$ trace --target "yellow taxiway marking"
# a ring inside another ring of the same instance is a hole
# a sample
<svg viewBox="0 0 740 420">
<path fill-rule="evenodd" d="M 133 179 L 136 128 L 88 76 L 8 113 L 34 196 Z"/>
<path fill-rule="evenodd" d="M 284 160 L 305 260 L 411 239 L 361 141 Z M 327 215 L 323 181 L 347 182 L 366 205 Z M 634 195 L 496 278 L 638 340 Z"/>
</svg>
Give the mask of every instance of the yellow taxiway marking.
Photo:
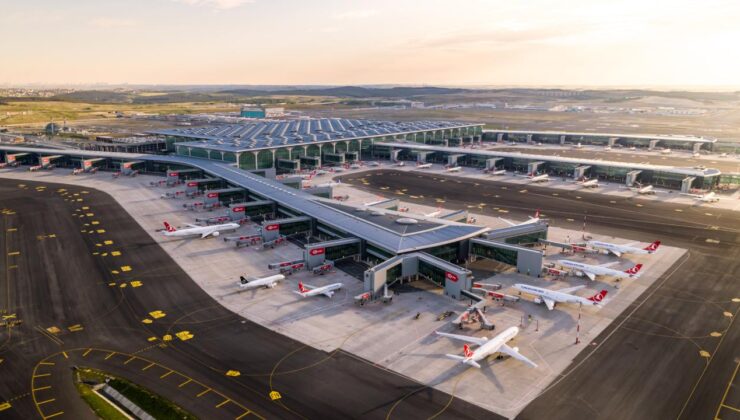
<svg viewBox="0 0 740 420">
<path fill-rule="evenodd" d="M 116 352 L 112 352 L 108 354 L 104 359 L 105 360 L 107 360 L 116 354 Z"/>
<path fill-rule="evenodd" d="M 205 390 L 195 396 L 198 398 L 201 397 L 207 393 L 211 391 L 211 389 L 210 388 L 206 388 Z"/>
<path fill-rule="evenodd" d="M 40 391 L 48 389 L 50 389 L 53 387 L 49 386 L 45 386 L 43 387 L 35 388 L 31 391 L 37 392 L 35 391 Z"/>
<path fill-rule="evenodd" d="M 9 251 L 8 256 L 15 256 L 20 255 L 20 251 L 12 251 L 14 252 L 10 252 Z"/>
<path fill-rule="evenodd" d="M 83 210 L 88 210 L 91 208 L 88 206 L 84 206 L 80 208 Z"/>
<path fill-rule="evenodd" d="M 91 224 L 94 225 L 98 225 L 99 223 L 99 221 L 91 221 Z"/>
<path fill-rule="evenodd" d="M 731 386 L 733 385 L 736 376 L 738 372 L 738 368 L 740 368 L 740 362 L 738 362 L 731 378 L 729 381 L 725 391 L 723 397 L 714 417 L 718 418 L 721 408 L 724 407 L 732 409 L 736 411 L 740 411 L 734 407 L 729 406 L 725 404 L 726 399 Z"/>
<path fill-rule="evenodd" d="M 158 340 L 158 338 L 153 336 L 148 338 L 147 339 L 148 342 L 152 342 Z"/>
<path fill-rule="evenodd" d="M 711 355 L 710 353 L 704 350 L 701 350 L 699 353 L 701 357 L 709 358 Z"/>
<path fill-rule="evenodd" d="M 180 388 L 186 385 L 191 382 L 192 382 L 192 379 L 188 378 L 187 380 L 182 383 L 178 385 L 178 388 Z"/>
<path fill-rule="evenodd" d="M 131 357 L 122 364 L 126 365 L 132 361 L 136 359 L 136 356 L 133 356 Z"/>
<path fill-rule="evenodd" d="M 62 352 L 62 354 L 65 358 L 66 359 L 70 358 L 69 357 L 66 352 Z"/>
<path fill-rule="evenodd" d="M 90 217 L 94 216 L 94 213 L 86 213 L 85 216 Z"/>
<path fill-rule="evenodd" d="M 107 232 L 103 229 L 98 229 L 96 232 L 100 234 Z"/>
<path fill-rule="evenodd" d="M 219 408 L 228 403 L 232 400 L 228 399 L 225 399 L 225 400 L 215 406 L 217 408 Z"/>
<path fill-rule="evenodd" d="M 236 370 L 230 370 L 225 373 L 226 376 L 236 377 L 240 376 L 240 372 Z"/>
<path fill-rule="evenodd" d="M 144 371 L 148 370 L 150 368 L 155 365 L 154 363 L 150 363 L 150 364 L 140 370 Z"/>
<path fill-rule="evenodd" d="M 47 365 L 52 366 L 56 364 L 52 362 L 51 362 L 40 362 L 39 365 Z"/>
<path fill-rule="evenodd" d="M 106 245 L 110 245 L 114 243 L 112 240 L 105 240 L 103 243 Z"/>
<path fill-rule="evenodd" d="M 239 420 L 248 415 L 251 414 L 251 411 L 247 410 L 249 411 L 246 411 L 242 414 L 235 418 L 235 420 Z"/>
<path fill-rule="evenodd" d="M 151 324 L 153 321 L 150 319 L 146 318 L 142 320 L 142 323 L 149 324 Z"/>
<path fill-rule="evenodd" d="M 33 378 L 37 378 L 51 376 L 51 374 L 49 373 L 46 373 L 42 374 L 38 374 L 33 376 Z"/>
<path fill-rule="evenodd" d="M 68 327 L 68 330 L 72 332 L 82 331 L 85 328 L 80 324 L 75 324 L 75 325 Z"/>
<path fill-rule="evenodd" d="M 140 281 L 136 280 L 132 281 L 131 280 L 130 285 L 134 288 L 140 287 L 144 284 Z"/>
<path fill-rule="evenodd" d="M 44 417 L 44 420 L 59 416 L 65 413 L 62 411 L 49 415 Z"/>
<path fill-rule="evenodd" d="M 277 400 L 282 398 L 281 394 L 277 391 L 271 391 L 269 394 L 269 395 L 272 401 Z"/>
<path fill-rule="evenodd" d="M 718 332 L 715 331 L 715 332 L 710 333 L 710 336 L 714 337 L 718 337 L 722 336 L 722 333 Z"/>
<path fill-rule="evenodd" d="M 38 402 L 35 404 L 40 405 L 52 402 L 56 400 L 55 398 L 52 398 L 44 401 Z"/>
<path fill-rule="evenodd" d="M 129 266 L 122 266 L 121 269 L 122 272 L 127 272 L 132 270 L 133 269 Z"/>
<path fill-rule="evenodd" d="M 149 312 L 149 314 L 152 318 L 157 319 L 167 316 L 165 315 L 167 314 L 160 310 L 156 310 L 156 311 Z"/>
<path fill-rule="evenodd" d="M 17 231 L 17 228 L 9 228 L 8 227 L 7 232 L 13 232 Z"/>
<path fill-rule="evenodd" d="M 194 335 L 188 331 L 183 331 L 176 333 L 176 335 L 181 341 L 186 341 L 191 339 L 194 338 Z"/>
<path fill-rule="evenodd" d="M 83 354 L 82 356 L 85 357 L 93 350 L 91 349 L 87 349 Z"/>
<path fill-rule="evenodd" d="M 159 379 L 163 379 L 172 374 L 174 371 L 171 370 L 169 371 L 159 377 L 161 378 Z"/>
<path fill-rule="evenodd" d="M 112 256 L 120 256 L 121 254 L 121 252 L 119 251 L 113 251 L 109 254 Z"/>
</svg>

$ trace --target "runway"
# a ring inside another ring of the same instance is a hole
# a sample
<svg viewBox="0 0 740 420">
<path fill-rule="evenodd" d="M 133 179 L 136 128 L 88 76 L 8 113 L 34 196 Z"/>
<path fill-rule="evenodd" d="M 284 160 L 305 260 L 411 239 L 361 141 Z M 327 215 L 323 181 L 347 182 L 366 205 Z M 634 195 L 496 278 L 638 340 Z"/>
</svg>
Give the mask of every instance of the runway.
<svg viewBox="0 0 740 420">
<path fill-rule="evenodd" d="M 325 354 L 233 314 L 200 289 L 108 194 L 68 185 L 0 180 L 0 252 L 0 321 L 0 418 L 96 418 L 72 386 L 73 366 L 89 366 L 120 375 L 166 397 L 203 419 L 271 418 L 425 418 L 439 414 L 437 418 L 496 418 L 491 413 L 340 351 Z"/>
<path fill-rule="evenodd" d="M 668 245 L 689 249 L 686 259 L 676 264 L 602 333 L 593 343 L 589 343 L 563 375 L 525 409 L 518 418 L 525 419 L 555 418 L 560 419 L 620 418 L 643 419 L 668 418 L 692 419 L 703 418 L 738 418 L 740 403 L 740 378 L 736 373 L 740 357 L 740 328 L 735 321 L 740 305 L 740 214 L 707 206 L 676 205 L 632 198 L 624 198 L 533 186 L 455 177 L 429 173 L 384 170 L 341 176 L 341 181 L 371 192 L 409 202 L 443 207 L 448 210 L 466 209 L 472 212 L 523 220 L 539 209 L 553 226 L 579 230 L 585 221 L 587 231 L 648 242 L 659 239 Z"/>
</svg>

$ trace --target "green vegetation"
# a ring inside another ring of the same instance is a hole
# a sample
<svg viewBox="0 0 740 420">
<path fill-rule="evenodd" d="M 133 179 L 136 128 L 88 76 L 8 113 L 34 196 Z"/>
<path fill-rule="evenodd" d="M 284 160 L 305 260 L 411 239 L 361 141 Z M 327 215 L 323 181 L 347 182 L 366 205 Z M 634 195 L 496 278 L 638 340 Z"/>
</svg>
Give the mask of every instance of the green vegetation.
<svg viewBox="0 0 740 420">
<path fill-rule="evenodd" d="M 99 418 L 106 420 L 127 420 L 127 418 L 109 402 L 102 397 L 94 393 L 91 386 L 83 382 L 103 382 L 105 378 L 87 369 L 78 371 L 78 380 L 75 381 L 75 385 L 82 399 L 86 402 Z"/>
<path fill-rule="evenodd" d="M 90 386 L 83 383 L 103 383 L 107 381 L 108 385 L 116 390 L 151 416 L 159 420 L 198 420 L 193 415 L 162 397 L 125 379 L 111 375 L 95 369 L 87 368 L 80 368 L 77 372 L 79 380 L 76 385 L 82 397 L 103 420 L 125 418 L 104 400 L 92 393 Z M 107 411 L 103 411 L 105 405 L 115 411 L 118 417 L 114 415 L 108 416 Z M 87 392 L 83 392 L 86 388 Z"/>
</svg>

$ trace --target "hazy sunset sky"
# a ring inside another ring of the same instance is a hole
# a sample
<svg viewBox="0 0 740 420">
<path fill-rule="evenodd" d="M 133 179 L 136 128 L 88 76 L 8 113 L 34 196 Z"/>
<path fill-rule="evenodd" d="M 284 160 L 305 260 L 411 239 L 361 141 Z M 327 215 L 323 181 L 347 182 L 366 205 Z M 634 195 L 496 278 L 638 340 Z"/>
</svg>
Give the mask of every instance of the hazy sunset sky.
<svg viewBox="0 0 740 420">
<path fill-rule="evenodd" d="M 740 1 L 629 0 L 615 1 L 583 0 L 384 0 L 362 1 L 317 0 L 63 0 L 0 0 L 0 84 L 51 83 L 264 84 L 372 84 L 395 83 L 448 85 L 707 86 L 740 86 Z"/>
</svg>

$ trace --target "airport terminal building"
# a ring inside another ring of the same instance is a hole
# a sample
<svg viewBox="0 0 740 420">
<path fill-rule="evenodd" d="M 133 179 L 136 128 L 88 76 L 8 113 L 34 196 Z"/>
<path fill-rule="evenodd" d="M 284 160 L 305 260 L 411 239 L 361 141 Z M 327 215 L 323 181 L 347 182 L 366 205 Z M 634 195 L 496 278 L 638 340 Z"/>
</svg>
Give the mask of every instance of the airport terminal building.
<svg viewBox="0 0 740 420">
<path fill-rule="evenodd" d="M 223 125 L 156 130 L 149 133 L 165 136 L 170 149 L 180 156 L 203 158 L 221 162 L 238 163 L 240 169 L 251 170 L 275 169 L 279 173 L 315 168 L 325 165 L 339 165 L 369 158 L 374 143 L 384 141 L 407 141 L 431 144 L 469 144 L 480 141 L 482 137 L 482 124 L 470 124 L 458 122 L 436 121 L 396 122 L 330 118 L 316 119 L 276 120 Z"/>
</svg>

